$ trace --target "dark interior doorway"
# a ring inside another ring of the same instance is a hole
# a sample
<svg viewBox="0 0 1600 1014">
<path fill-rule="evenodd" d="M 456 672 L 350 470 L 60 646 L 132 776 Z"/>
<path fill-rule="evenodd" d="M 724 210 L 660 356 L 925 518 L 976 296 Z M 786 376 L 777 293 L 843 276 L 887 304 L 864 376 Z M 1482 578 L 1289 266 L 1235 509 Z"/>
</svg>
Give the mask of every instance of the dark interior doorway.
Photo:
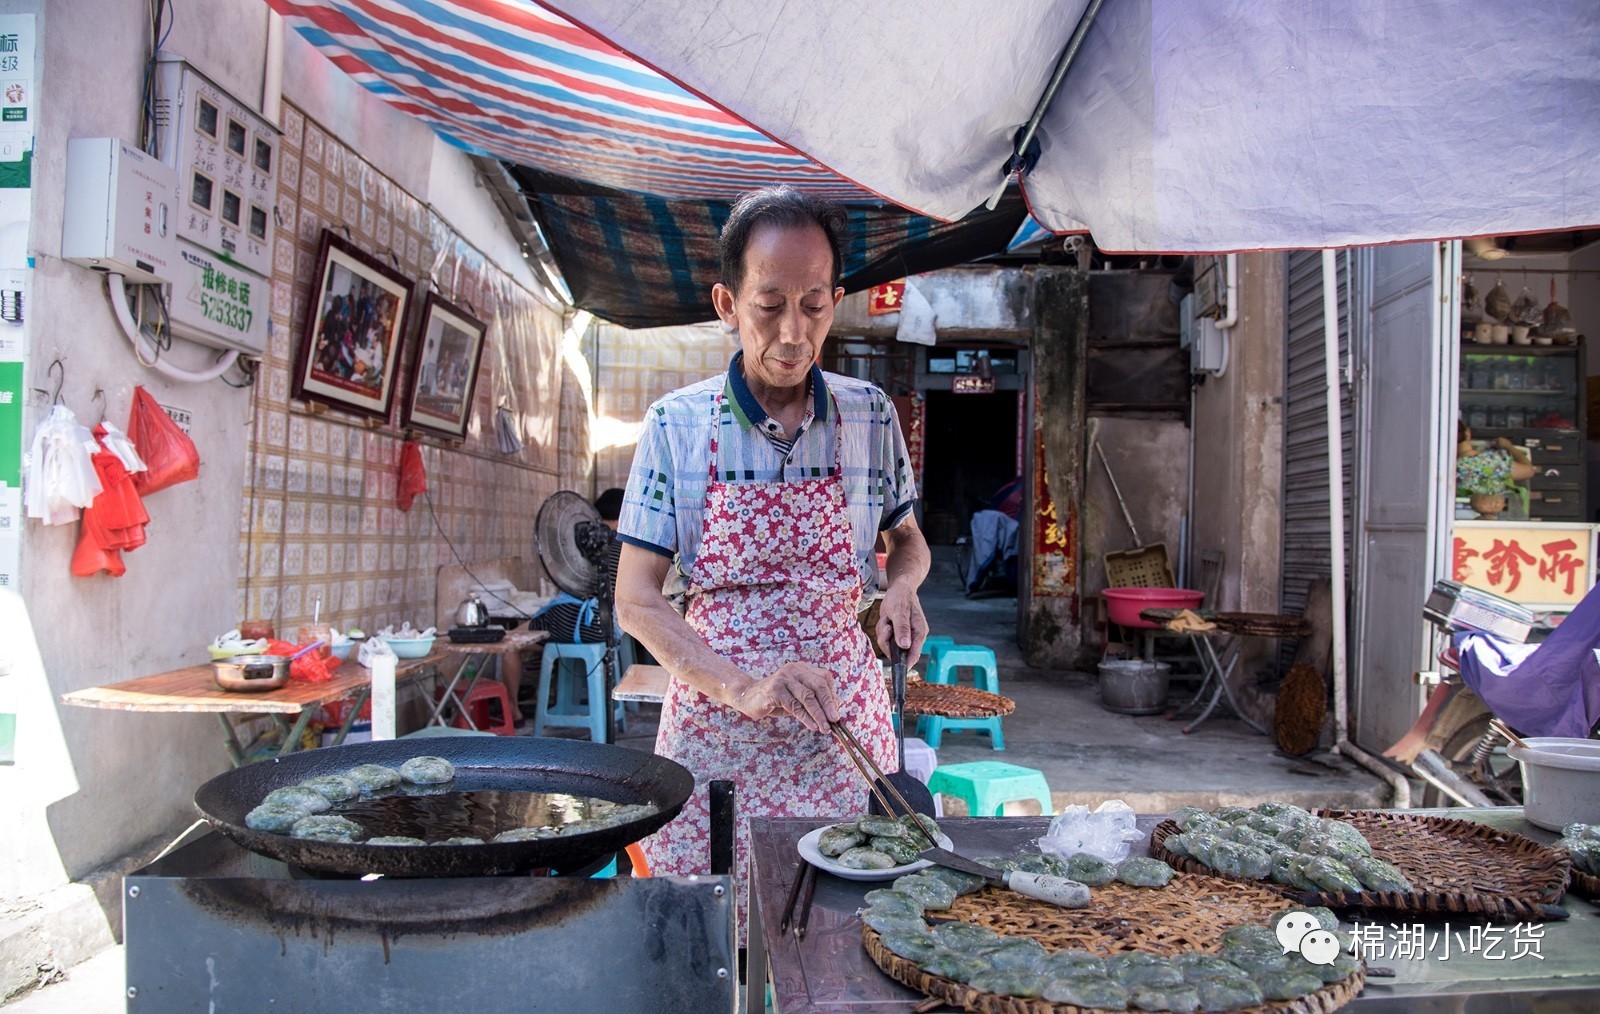
<svg viewBox="0 0 1600 1014">
<path fill-rule="evenodd" d="M 948 545 L 969 532 L 971 513 L 984 507 L 992 494 L 1016 475 L 1016 448 L 1018 428 L 1018 397 L 1016 391 L 1001 391 L 990 394 L 954 394 L 945 390 L 926 392 L 927 406 L 923 498 L 925 534 L 931 544 Z"/>
</svg>

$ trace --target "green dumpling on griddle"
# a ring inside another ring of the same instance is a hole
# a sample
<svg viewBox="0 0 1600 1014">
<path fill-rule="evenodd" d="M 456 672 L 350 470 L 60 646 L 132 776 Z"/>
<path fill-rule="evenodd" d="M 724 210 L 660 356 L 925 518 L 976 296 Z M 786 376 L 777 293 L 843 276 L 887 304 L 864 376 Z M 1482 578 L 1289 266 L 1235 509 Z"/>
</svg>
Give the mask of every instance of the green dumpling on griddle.
<svg viewBox="0 0 1600 1014">
<path fill-rule="evenodd" d="M 399 772 L 404 781 L 419 785 L 439 785 L 452 781 L 455 776 L 455 769 L 452 763 L 444 758 L 433 756 L 417 756 L 409 759 L 400 765 Z"/>
</svg>

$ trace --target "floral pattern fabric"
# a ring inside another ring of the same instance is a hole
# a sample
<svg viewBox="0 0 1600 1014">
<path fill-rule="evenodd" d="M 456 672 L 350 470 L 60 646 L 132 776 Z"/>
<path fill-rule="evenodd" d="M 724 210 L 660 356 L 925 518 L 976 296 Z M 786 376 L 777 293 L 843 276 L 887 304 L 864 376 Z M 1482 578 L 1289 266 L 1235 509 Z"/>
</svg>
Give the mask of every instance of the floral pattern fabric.
<svg viewBox="0 0 1600 1014">
<path fill-rule="evenodd" d="M 713 649 L 753 678 L 764 678 L 786 662 L 799 659 L 833 672 L 843 720 L 885 772 L 897 769 L 889 700 L 878 660 L 855 614 L 861 590 L 841 477 L 836 468 L 826 477 L 796 481 L 727 483 L 711 480 L 707 488 L 704 534 L 691 571 L 685 618 Z M 738 816 L 735 881 L 741 942 L 745 936 L 748 817 L 846 817 L 865 810 L 868 786 L 830 735 L 810 732 L 789 715 L 752 719 L 672 678 L 663 706 L 655 753 L 677 760 L 695 775 L 695 790 L 679 816 L 642 844 L 653 873 L 667 876 L 709 873 L 708 784 L 714 780 L 733 780 Z M 715 468 L 719 426 L 713 425 L 711 468 Z"/>
</svg>

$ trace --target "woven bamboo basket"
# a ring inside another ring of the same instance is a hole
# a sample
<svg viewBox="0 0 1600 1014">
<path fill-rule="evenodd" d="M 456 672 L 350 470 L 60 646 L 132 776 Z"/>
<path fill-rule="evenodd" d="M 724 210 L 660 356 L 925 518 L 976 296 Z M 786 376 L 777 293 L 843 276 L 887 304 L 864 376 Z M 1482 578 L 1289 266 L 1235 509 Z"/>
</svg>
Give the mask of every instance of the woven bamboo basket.
<svg viewBox="0 0 1600 1014">
<path fill-rule="evenodd" d="M 1517 834 L 1466 820 L 1376 811 L 1317 810 L 1316 814 L 1350 822 L 1367 838 L 1375 856 L 1399 868 L 1416 888 L 1411 892 L 1302 892 L 1288 886 L 1266 881 L 1249 881 L 1309 905 L 1321 905 L 1336 909 L 1407 914 L 1477 914 L 1496 918 L 1539 921 L 1559 914 L 1548 909 L 1561 899 L 1571 868 L 1566 854 Z M 1164 821 L 1152 831 L 1151 854 L 1180 870 L 1223 876 L 1201 863 L 1166 850 L 1165 838 L 1180 831 L 1173 821 Z"/>
<path fill-rule="evenodd" d="M 1574 869 L 1571 874 L 1569 889 L 1574 893 L 1592 900 L 1600 901 L 1600 878 Z"/>
<path fill-rule="evenodd" d="M 1216 951 L 1224 929 L 1250 923 L 1267 924 L 1288 905 L 1280 895 L 1259 886 L 1191 873 L 1178 873 L 1166 888 L 1136 888 L 1116 883 L 1093 889 L 1088 908 L 1064 909 L 995 887 L 957 898 L 951 909 L 938 915 L 975 923 L 1009 936 L 1029 937 L 1054 950 L 1083 949 L 1105 956 L 1130 950 L 1170 956 L 1189 950 Z M 884 948 L 878 933 L 863 924 L 863 944 L 875 963 L 894 980 L 948 1004 L 985 1014 L 1087 1014 L 1086 1009 L 1067 1004 L 981 992 L 961 982 L 930 974 Z M 1296 1014 L 1325 1014 L 1345 1005 L 1362 990 L 1365 978 L 1364 968 L 1299 1000 L 1247 1008 L 1251 1012 L 1292 1012 Z"/>
<path fill-rule="evenodd" d="M 1015 709 L 1015 702 L 1006 697 L 962 685 L 939 684 L 923 681 L 906 685 L 905 713 L 909 715 L 932 715 L 950 718 L 980 718 L 1001 717 L 1011 714 Z"/>
</svg>

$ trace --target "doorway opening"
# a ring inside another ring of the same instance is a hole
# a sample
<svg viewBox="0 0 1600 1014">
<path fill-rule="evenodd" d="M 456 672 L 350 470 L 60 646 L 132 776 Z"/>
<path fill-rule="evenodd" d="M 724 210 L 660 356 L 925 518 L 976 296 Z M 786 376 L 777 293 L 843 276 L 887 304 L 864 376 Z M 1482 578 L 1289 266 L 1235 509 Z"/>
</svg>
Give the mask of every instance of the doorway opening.
<svg viewBox="0 0 1600 1014">
<path fill-rule="evenodd" d="M 993 494 L 1017 476 L 1017 446 L 1019 427 L 1019 399 L 1015 391 L 999 391 L 989 394 L 956 394 L 946 391 L 927 391 L 926 438 L 923 490 L 924 534 L 931 545 L 951 545 L 969 533 L 972 514 L 988 506 Z"/>
</svg>

